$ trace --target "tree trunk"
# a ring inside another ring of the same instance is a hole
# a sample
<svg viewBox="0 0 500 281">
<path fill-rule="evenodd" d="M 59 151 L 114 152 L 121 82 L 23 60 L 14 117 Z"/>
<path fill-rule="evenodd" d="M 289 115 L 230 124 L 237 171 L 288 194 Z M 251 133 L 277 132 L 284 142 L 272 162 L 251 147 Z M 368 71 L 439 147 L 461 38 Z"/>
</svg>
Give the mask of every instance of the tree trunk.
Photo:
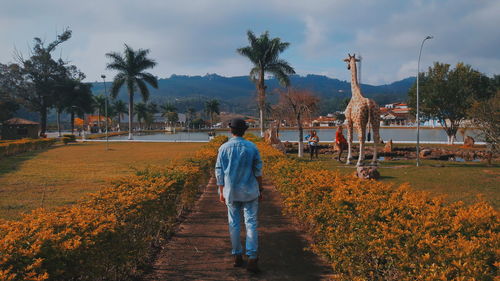
<svg viewBox="0 0 500 281">
<path fill-rule="evenodd" d="M 133 138 L 132 128 L 133 114 L 133 89 L 129 88 L 129 133 L 128 140 L 132 140 Z"/>
<path fill-rule="evenodd" d="M 101 120 L 100 116 L 101 118 L 100 108 L 98 108 L 98 132 L 101 133 L 102 133 L 101 125 L 100 118 Z"/>
<path fill-rule="evenodd" d="M 120 126 L 121 120 L 121 113 L 119 113 L 117 117 L 118 117 L 118 129 L 117 127 L 119 133 L 121 130 Z"/>
<path fill-rule="evenodd" d="M 303 128 L 302 126 L 300 114 L 298 115 L 297 116 L 298 128 L 299 132 L 298 153 L 298 157 L 303 157 Z"/>
<path fill-rule="evenodd" d="M 47 108 L 44 102 L 43 101 L 40 110 L 40 132 L 39 136 L 41 137 L 45 137 L 46 133 L 47 121 Z"/>
<path fill-rule="evenodd" d="M 259 98 L 259 103 L 260 127 L 260 131 L 261 137 L 264 137 L 264 129 L 265 131 L 264 124 L 264 117 L 265 96 L 265 92 L 266 86 L 265 88 L 264 70 L 261 70 L 260 73 L 258 89 L 259 93 L 258 92 Z"/>
<path fill-rule="evenodd" d="M 60 110 L 58 107 L 56 110 L 57 120 L 55 121 L 57 121 L 58 137 L 61 137 L 61 131 L 60 116 Z"/>
<path fill-rule="evenodd" d="M 70 115 L 71 129 L 71 134 L 74 134 L 74 123 L 75 115 L 74 111 L 71 111 Z M 82 124 L 82 129 L 83 127 L 83 122 Z"/>
</svg>

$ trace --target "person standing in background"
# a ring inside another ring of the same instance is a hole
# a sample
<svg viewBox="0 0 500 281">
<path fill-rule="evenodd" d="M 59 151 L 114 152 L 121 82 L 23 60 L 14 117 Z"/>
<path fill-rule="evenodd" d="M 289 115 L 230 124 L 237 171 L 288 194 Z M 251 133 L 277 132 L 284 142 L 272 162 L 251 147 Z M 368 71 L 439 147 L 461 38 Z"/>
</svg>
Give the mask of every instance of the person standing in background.
<svg viewBox="0 0 500 281">
<path fill-rule="evenodd" d="M 340 161 L 341 161 L 341 156 L 343 151 L 346 150 L 348 145 L 346 140 L 343 134 L 343 128 L 341 124 L 336 131 L 335 142 L 335 147 L 338 152 L 338 156 L 337 160 Z"/>
<path fill-rule="evenodd" d="M 318 152 L 319 138 L 315 130 L 313 130 L 312 132 L 311 130 L 311 135 L 308 140 L 308 142 L 310 150 L 310 158 L 312 161 L 313 157 L 314 152 L 316 156 L 316 159 L 318 159 Z"/>
</svg>

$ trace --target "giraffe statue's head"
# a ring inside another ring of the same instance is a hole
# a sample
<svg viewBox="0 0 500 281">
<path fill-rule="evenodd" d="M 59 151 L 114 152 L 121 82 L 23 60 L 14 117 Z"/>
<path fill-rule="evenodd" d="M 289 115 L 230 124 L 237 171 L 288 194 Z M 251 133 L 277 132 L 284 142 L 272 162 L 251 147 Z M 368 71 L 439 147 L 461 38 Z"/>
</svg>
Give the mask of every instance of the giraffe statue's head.
<svg viewBox="0 0 500 281">
<path fill-rule="evenodd" d="M 352 55 L 348 54 L 348 58 L 344 59 L 345 62 L 347 62 L 347 69 L 349 70 L 352 68 L 350 67 L 354 67 L 355 63 L 361 61 L 355 57 L 355 54 Z"/>
</svg>

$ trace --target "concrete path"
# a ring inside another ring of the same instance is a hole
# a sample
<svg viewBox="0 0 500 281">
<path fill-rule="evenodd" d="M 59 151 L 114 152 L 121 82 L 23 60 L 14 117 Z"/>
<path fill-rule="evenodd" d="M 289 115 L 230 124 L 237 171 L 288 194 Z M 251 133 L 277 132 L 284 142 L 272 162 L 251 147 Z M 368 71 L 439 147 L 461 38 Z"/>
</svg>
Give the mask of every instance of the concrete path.
<svg viewBox="0 0 500 281">
<path fill-rule="evenodd" d="M 259 220 L 260 250 L 259 265 L 262 272 L 255 274 L 248 273 L 244 268 L 233 268 L 232 263 L 232 257 L 230 253 L 230 244 L 228 231 L 226 206 L 219 202 L 214 179 L 211 179 L 193 211 L 181 225 L 179 230 L 166 244 L 159 254 L 153 266 L 153 272 L 144 278 L 144 280 L 328 280 L 331 273 L 329 267 L 321 261 L 313 254 L 303 249 L 307 246 L 306 237 L 292 223 L 289 218 L 283 216 L 278 194 L 271 185 L 265 185 L 264 198 L 260 206 Z"/>
</svg>

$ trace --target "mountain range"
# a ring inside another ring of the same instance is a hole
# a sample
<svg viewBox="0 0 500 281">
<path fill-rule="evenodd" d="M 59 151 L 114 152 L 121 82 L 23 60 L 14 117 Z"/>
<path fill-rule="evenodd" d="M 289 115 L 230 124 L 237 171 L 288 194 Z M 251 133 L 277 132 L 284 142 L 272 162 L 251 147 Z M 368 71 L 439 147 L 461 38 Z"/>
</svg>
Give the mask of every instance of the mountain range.
<svg viewBox="0 0 500 281">
<path fill-rule="evenodd" d="M 168 78 L 158 79 L 158 89 L 150 88 L 150 100 L 158 103 L 173 102 L 181 112 L 187 106 L 192 106 L 200 110 L 205 100 L 214 98 L 219 100 L 221 104 L 221 110 L 243 113 L 255 113 L 255 95 L 256 91 L 255 84 L 246 76 L 225 77 L 215 74 L 207 74 L 202 76 L 173 75 Z M 295 75 L 291 76 L 291 86 L 312 91 L 322 99 L 321 113 L 331 112 L 338 110 L 342 100 L 351 96 L 351 87 L 349 82 L 325 76 L 312 74 L 304 76 Z M 362 93 L 367 97 L 373 98 L 380 104 L 395 102 L 406 101 L 409 88 L 415 83 L 415 77 L 410 77 L 390 84 L 376 86 L 367 84 L 361 84 Z M 271 94 L 280 88 L 277 80 L 272 77 L 266 80 L 267 90 L 270 102 L 275 102 L 278 96 Z M 104 86 L 102 82 L 95 82 L 92 87 L 94 94 L 104 94 Z M 117 97 L 127 102 L 127 92 L 124 86 Z M 136 94 L 135 101 L 141 100 L 140 95 Z M 112 83 L 107 81 L 106 85 L 109 90 Z"/>
</svg>

